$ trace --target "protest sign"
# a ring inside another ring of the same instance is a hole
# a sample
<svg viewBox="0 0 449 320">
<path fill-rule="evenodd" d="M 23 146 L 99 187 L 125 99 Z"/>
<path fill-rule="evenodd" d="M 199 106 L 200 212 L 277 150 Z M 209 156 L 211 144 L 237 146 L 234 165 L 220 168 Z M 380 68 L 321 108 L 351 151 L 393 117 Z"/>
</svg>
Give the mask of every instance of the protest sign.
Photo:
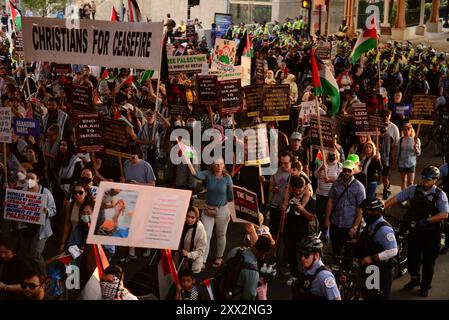
<svg viewBox="0 0 449 320">
<path fill-rule="evenodd" d="M 374 133 L 372 134 L 376 134 L 376 129 L 381 129 L 379 128 L 385 127 L 385 124 L 382 116 L 378 115 L 369 115 L 369 123 L 370 131 Z"/>
<path fill-rule="evenodd" d="M 242 87 L 248 86 L 251 85 L 251 58 L 246 56 L 241 56 L 241 70 L 242 76 L 241 74 Z"/>
<path fill-rule="evenodd" d="M 88 86 L 70 85 L 66 91 L 67 98 L 72 107 L 72 110 L 76 110 L 84 112 L 94 112 L 92 100 L 92 96 L 93 92 L 91 87 Z"/>
<path fill-rule="evenodd" d="M 259 210 L 258 205 L 257 194 L 245 188 L 233 185 L 233 189 L 234 197 L 234 201 L 230 207 L 232 221 L 235 223 L 251 223 L 257 226 L 261 225 L 260 224 L 259 219 Z"/>
<path fill-rule="evenodd" d="M 94 211 L 92 215 L 92 227 L 89 231 L 87 242 L 91 244 L 114 245 L 175 250 L 179 249 L 179 244 L 192 192 L 184 190 L 154 187 L 141 185 L 106 182 L 101 182 L 98 189 Z M 96 224 L 100 217 L 105 221 L 101 224 Z"/>
<path fill-rule="evenodd" d="M 160 70 L 161 63 L 163 22 L 150 22 L 130 23 L 126 22 L 112 23 L 105 21 L 84 19 L 78 20 L 79 25 L 75 28 L 67 27 L 67 21 L 62 19 L 26 17 L 21 17 L 22 21 L 25 58 L 27 62 L 38 61 L 47 61 L 59 63 L 79 64 L 83 65 L 87 62 L 91 65 L 110 67 L 132 68 L 148 70 Z"/>
<path fill-rule="evenodd" d="M 320 40 L 317 44 L 316 51 L 315 51 L 318 58 L 322 60 L 329 60 L 331 59 L 332 43 L 327 41 Z"/>
<path fill-rule="evenodd" d="M 186 94 L 186 89 L 184 85 L 176 84 L 167 84 L 167 101 L 170 108 L 170 114 L 174 115 L 178 115 L 189 116 L 190 112 L 188 105 Z"/>
<path fill-rule="evenodd" d="M 253 86 L 248 86 L 243 88 L 244 94 L 244 101 L 246 106 L 247 112 L 247 116 L 250 117 L 258 117 L 262 108 L 263 104 L 263 97 L 264 89 L 263 85 L 251 85 Z"/>
<path fill-rule="evenodd" d="M 72 72 L 71 64 L 55 64 L 53 69 L 55 73 L 60 75 L 64 75 L 68 74 Z"/>
<path fill-rule="evenodd" d="M 216 38 L 222 38 L 227 32 L 229 28 L 232 28 L 232 14 L 216 13 L 215 12 L 214 18 L 214 22 L 216 25 Z"/>
<path fill-rule="evenodd" d="M 12 116 L 11 115 L 11 108 L 7 107 L 1 107 L 0 110 L 0 142 L 3 143 L 10 143 L 12 142 L 11 121 Z"/>
<path fill-rule="evenodd" d="M 215 70 L 211 70 L 209 71 L 209 75 L 216 75 L 218 81 L 235 80 L 241 80 L 242 78 L 242 67 L 240 66 L 233 66 L 226 71 Z"/>
<path fill-rule="evenodd" d="M 320 116 L 321 131 L 322 135 L 323 143 L 323 148 L 329 150 L 334 150 L 334 142 L 332 126 L 332 119 L 327 116 Z M 320 148 L 319 132 L 317 115 L 310 115 L 311 136 L 312 140 L 311 145 L 315 148 Z"/>
<path fill-rule="evenodd" d="M 301 106 L 300 104 L 301 109 L 299 113 L 299 118 L 302 119 L 302 122 L 304 126 L 309 126 L 310 124 L 310 115 L 316 115 L 317 113 L 316 106 L 316 102 L 314 101 L 306 101 L 301 103 Z"/>
<path fill-rule="evenodd" d="M 242 93 L 241 82 L 239 78 L 234 80 L 229 80 L 218 82 L 219 93 L 220 99 L 220 114 L 228 114 L 240 112 L 242 109 Z"/>
<path fill-rule="evenodd" d="M 168 69 L 170 74 L 181 73 L 200 73 L 202 70 L 202 65 L 207 62 L 207 58 L 205 54 L 200 55 L 178 56 L 172 56 L 168 57 Z"/>
<path fill-rule="evenodd" d="M 266 124 L 262 124 L 246 128 L 245 133 L 245 142 L 247 153 L 245 159 L 245 166 L 255 166 L 269 164 L 270 162 L 270 157 L 268 139 L 268 134 Z"/>
<path fill-rule="evenodd" d="M 364 135 L 369 135 L 373 133 L 370 130 L 368 112 L 365 103 L 353 103 L 352 106 L 354 114 L 355 131 L 355 135 L 357 136 Z"/>
<path fill-rule="evenodd" d="M 127 125 L 122 121 L 103 118 L 102 123 L 104 135 L 104 142 L 107 155 L 108 154 L 114 156 L 126 158 L 130 158 L 131 151 L 129 141 L 127 129 Z"/>
<path fill-rule="evenodd" d="M 211 70 L 230 71 L 234 65 L 237 46 L 236 42 L 228 40 L 220 39 L 216 39 L 214 50 L 212 54 L 212 59 Z"/>
<path fill-rule="evenodd" d="M 289 120 L 290 110 L 290 99 L 289 92 L 290 94 L 290 89 L 289 85 L 264 85 L 263 104 L 263 109 L 262 114 L 264 122 L 275 121 L 284 121 Z"/>
<path fill-rule="evenodd" d="M 23 36 L 22 32 L 18 32 L 14 34 L 13 38 L 15 53 L 18 55 L 23 56 L 24 52 L 23 43 Z"/>
<path fill-rule="evenodd" d="M 6 191 L 4 209 L 4 219 L 41 225 L 45 224 L 45 211 L 47 200 L 47 196 L 46 194 L 23 191 L 12 189 L 7 189 Z"/>
<path fill-rule="evenodd" d="M 74 112 L 74 124 L 77 148 L 79 153 L 99 152 L 103 152 L 105 148 L 103 140 L 103 133 L 100 116 L 96 113 L 88 113 Z"/>
<path fill-rule="evenodd" d="M 40 121 L 37 119 L 18 118 L 14 118 L 13 123 L 14 132 L 16 135 L 23 136 L 32 136 L 36 138 L 40 138 Z"/>
<path fill-rule="evenodd" d="M 432 95 L 414 95 L 412 103 L 412 109 L 410 117 L 410 124 L 420 124 L 433 125 L 436 116 L 436 112 L 435 105 L 436 97 Z"/>
<path fill-rule="evenodd" d="M 412 106 L 409 104 L 394 104 L 393 109 L 393 116 L 395 117 L 399 116 L 410 117 Z"/>
<path fill-rule="evenodd" d="M 265 60 L 261 59 L 256 59 L 255 68 L 255 84 L 264 84 L 265 82 Z"/>
<path fill-rule="evenodd" d="M 202 106 L 210 106 L 214 105 L 218 103 L 217 80 L 217 76 L 211 75 L 198 75 L 197 78 L 197 89 L 199 101 Z"/>
<path fill-rule="evenodd" d="M 192 41 L 193 40 L 195 39 L 196 35 L 194 22 L 193 20 L 189 20 L 187 21 L 186 30 L 186 38 Z"/>
<path fill-rule="evenodd" d="M 336 57 L 337 53 L 337 41 L 332 41 L 331 44 L 331 59 L 334 59 Z"/>
</svg>

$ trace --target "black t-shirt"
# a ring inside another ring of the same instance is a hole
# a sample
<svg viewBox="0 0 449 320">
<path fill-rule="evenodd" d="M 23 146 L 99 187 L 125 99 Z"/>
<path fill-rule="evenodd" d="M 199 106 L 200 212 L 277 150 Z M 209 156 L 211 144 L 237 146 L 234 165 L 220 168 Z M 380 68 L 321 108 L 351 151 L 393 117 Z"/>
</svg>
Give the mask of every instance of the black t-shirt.
<svg viewBox="0 0 449 320">
<path fill-rule="evenodd" d="M 274 57 L 269 57 L 265 60 L 267 60 L 268 69 L 274 71 L 277 69 L 277 59 Z"/>
<path fill-rule="evenodd" d="M 309 159 L 308 152 L 304 149 L 300 147 L 298 150 L 292 150 L 290 146 L 283 151 L 289 151 L 296 157 L 298 161 L 300 161 L 303 166 L 305 166 L 309 165 Z"/>
</svg>

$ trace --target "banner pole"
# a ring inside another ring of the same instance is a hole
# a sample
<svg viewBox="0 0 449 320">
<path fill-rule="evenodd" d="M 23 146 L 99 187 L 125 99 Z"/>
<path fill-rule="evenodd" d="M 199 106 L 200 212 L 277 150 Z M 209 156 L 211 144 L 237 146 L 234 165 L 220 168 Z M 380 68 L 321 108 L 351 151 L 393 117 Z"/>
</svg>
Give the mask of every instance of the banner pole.
<svg viewBox="0 0 449 320">
<path fill-rule="evenodd" d="M 7 157 L 6 144 L 4 141 L 3 146 L 3 150 L 4 158 L 3 156 L 4 162 L 4 166 L 5 182 L 6 186 L 8 186 L 8 178 L 7 161 Z"/>
<path fill-rule="evenodd" d="M 260 181 L 259 180 L 261 195 L 261 200 L 262 204 L 265 204 L 264 191 L 264 187 L 262 182 Z M 258 166 L 259 172 L 259 177 L 263 176 L 262 173 L 262 168 L 260 162 Z"/>
<path fill-rule="evenodd" d="M 156 96 L 155 111 L 159 111 L 159 93 L 161 77 L 162 65 L 162 59 L 163 59 L 162 55 L 164 52 L 163 47 L 166 46 L 166 40 L 167 34 L 165 34 L 163 38 L 160 55 L 161 59 L 159 65 L 159 67 L 157 81 Z M 155 122 L 153 126 L 152 133 L 152 138 L 151 140 L 155 141 L 156 130 L 157 124 L 158 118 L 157 120 L 157 115 L 155 115 Z"/>
</svg>

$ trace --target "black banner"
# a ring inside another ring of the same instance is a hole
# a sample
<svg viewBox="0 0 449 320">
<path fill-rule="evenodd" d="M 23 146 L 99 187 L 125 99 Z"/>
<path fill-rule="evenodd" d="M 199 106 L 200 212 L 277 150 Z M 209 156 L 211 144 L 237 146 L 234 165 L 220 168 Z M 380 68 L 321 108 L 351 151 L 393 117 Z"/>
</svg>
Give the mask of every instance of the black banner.
<svg viewBox="0 0 449 320">
<path fill-rule="evenodd" d="M 221 107 L 220 114 L 230 114 L 240 112 L 242 109 L 242 94 L 241 79 L 230 80 L 222 81 L 218 82 L 219 91 L 220 97 Z"/>
<path fill-rule="evenodd" d="M 248 117 L 254 117 L 259 116 L 261 110 L 263 105 L 263 97 L 264 89 L 263 85 L 250 85 L 252 86 L 247 86 L 243 88 L 247 113 Z"/>
<path fill-rule="evenodd" d="M 332 126 L 332 119 L 327 116 L 320 116 L 321 131 L 322 135 L 323 145 L 324 148 L 334 150 L 334 142 Z M 312 140 L 311 145 L 315 147 L 320 147 L 319 131 L 317 115 L 310 115 L 311 136 Z"/>
<path fill-rule="evenodd" d="M 288 84 L 286 85 L 264 85 L 263 102 L 263 122 L 274 121 L 285 121 L 289 120 L 290 111 L 290 88 Z"/>
<path fill-rule="evenodd" d="M 201 105 L 205 106 L 214 105 L 218 103 L 217 80 L 217 76 L 211 75 L 197 75 L 197 86 L 198 98 Z"/>
<path fill-rule="evenodd" d="M 103 127 L 102 127 L 100 115 L 96 113 L 90 113 L 74 112 L 73 115 L 76 140 L 76 144 L 78 149 L 78 152 L 82 153 L 97 152 L 104 152 L 105 148 L 103 138 Z"/>
<path fill-rule="evenodd" d="M 103 118 L 102 122 L 104 133 L 104 139 L 106 151 L 107 154 L 120 157 L 130 157 L 131 151 L 126 124 L 118 120 Z"/>
<path fill-rule="evenodd" d="M 190 109 L 189 111 L 188 104 L 186 94 L 186 89 L 184 85 L 174 84 L 167 84 L 167 98 L 168 104 L 170 108 L 170 114 L 175 115 L 181 115 L 186 116 L 190 114 Z"/>
</svg>

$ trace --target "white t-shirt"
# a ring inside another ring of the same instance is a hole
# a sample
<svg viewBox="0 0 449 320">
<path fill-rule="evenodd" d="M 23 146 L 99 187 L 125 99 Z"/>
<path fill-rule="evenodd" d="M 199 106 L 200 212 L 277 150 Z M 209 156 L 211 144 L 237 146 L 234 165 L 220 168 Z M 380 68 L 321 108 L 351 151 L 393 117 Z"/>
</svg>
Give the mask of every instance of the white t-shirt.
<svg viewBox="0 0 449 320">
<path fill-rule="evenodd" d="M 323 170 L 317 175 L 316 173 L 315 175 L 318 180 L 318 185 L 317 189 L 316 194 L 323 196 L 328 196 L 330 190 L 333 184 L 334 183 L 327 183 L 324 181 L 325 175 Z M 330 165 L 327 165 L 327 177 L 332 180 L 336 180 L 341 172 L 342 170 L 342 164 L 340 163 L 334 163 Z"/>
</svg>

